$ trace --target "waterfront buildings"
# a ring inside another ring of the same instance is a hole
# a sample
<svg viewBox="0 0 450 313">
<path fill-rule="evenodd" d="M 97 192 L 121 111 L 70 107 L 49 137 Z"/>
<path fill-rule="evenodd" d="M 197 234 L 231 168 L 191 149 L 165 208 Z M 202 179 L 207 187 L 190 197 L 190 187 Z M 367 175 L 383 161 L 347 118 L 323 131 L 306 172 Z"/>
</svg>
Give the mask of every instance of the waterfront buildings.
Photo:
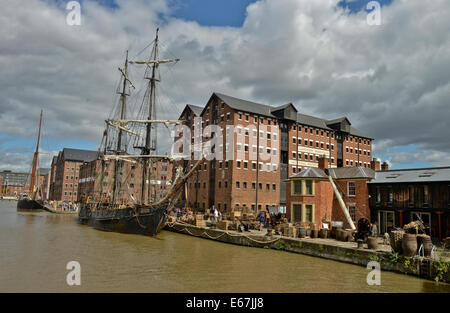
<svg viewBox="0 0 450 313">
<path fill-rule="evenodd" d="M 65 148 L 59 152 L 58 156 L 53 158 L 51 166 L 50 185 L 51 183 L 50 194 L 50 200 L 63 201 L 77 201 L 78 193 L 78 186 L 80 166 L 85 162 L 89 162 L 98 158 L 98 151 L 83 150 L 77 149 Z"/>
<path fill-rule="evenodd" d="M 29 191 L 29 184 L 30 174 L 26 172 L 18 172 L 6 170 L 0 172 L 0 196 L 19 196 L 23 194 L 27 194 Z M 42 195 L 41 195 L 43 200 L 47 200 L 48 189 L 46 177 L 50 170 L 45 168 L 39 168 L 39 178 L 38 182 Z"/>
<path fill-rule="evenodd" d="M 23 172 L 16 172 L 7 170 L 0 172 L 1 186 L 0 192 L 2 196 L 17 196 L 28 192 L 27 184 L 29 173 Z"/>
<path fill-rule="evenodd" d="M 372 215 L 372 219 L 378 221 L 381 234 L 388 232 L 395 227 L 401 227 L 410 222 L 420 218 L 428 228 L 428 234 L 436 238 L 442 239 L 450 236 L 450 167 L 438 167 L 440 168 L 408 169 L 381 171 L 377 171 L 373 180 L 369 183 L 370 205 Z"/>
<path fill-rule="evenodd" d="M 111 202 L 113 197 L 114 167 L 115 161 L 109 160 L 105 162 L 103 180 L 101 177 L 101 161 L 98 159 L 81 164 L 79 173 L 78 194 L 78 201 L 86 200 L 93 201 L 97 201 L 100 199 Z M 142 168 L 140 163 L 130 160 L 127 162 L 123 162 L 121 179 L 121 188 L 116 194 L 118 198 L 115 202 L 128 203 L 133 200 L 140 201 L 141 188 L 142 184 Z M 173 180 L 173 174 L 172 163 L 167 160 L 159 160 L 151 164 L 152 168 L 150 180 L 149 197 L 150 201 L 156 201 L 166 195 L 169 190 Z"/>
<path fill-rule="evenodd" d="M 182 162 L 191 167 L 196 163 L 195 152 L 204 142 L 210 141 L 219 132 L 218 141 L 213 141 L 208 148 L 217 156 L 207 161 L 188 181 L 186 205 L 197 210 L 205 210 L 214 205 L 221 211 L 229 211 L 235 208 L 250 208 L 254 211 L 275 207 L 282 212 L 286 212 L 286 179 L 308 167 L 317 167 L 320 155 L 328 158 L 330 167 L 355 167 L 370 168 L 372 157 L 372 138 L 355 129 L 346 116 L 331 121 L 299 113 L 292 103 L 276 107 L 243 100 L 214 92 L 204 107 L 187 105 L 179 118 L 190 128 L 191 150 L 187 151 L 177 147 L 176 153 L 191 154 L 191 160 Z"/>
<path fill-rule="evenodd" d="M 287 205 L 288 210 L 286 216 L 293 222 L 301 222 L 314 224 L 318 227 L 322 227 L 322 223 L 329 223 L 332 221 L 337 221 L 342 222 L 345 228 L 349 228 L 350 226 L 341 208 L 329 178 L 330 175 L 345 204 L 356 227 L 357 221 L 362 218 L 367 218 L 370 222 L 370 211 L 369 204 L 368 187 L 367 183 L 373 179 L 375 175 L 375 170 L 365 167 L 350 167 L 328 168 L 328 158 L 320 157 L 318 168 L 309 167 L 290 177 L 287 183 L 286 193 Z"/>
</svg>

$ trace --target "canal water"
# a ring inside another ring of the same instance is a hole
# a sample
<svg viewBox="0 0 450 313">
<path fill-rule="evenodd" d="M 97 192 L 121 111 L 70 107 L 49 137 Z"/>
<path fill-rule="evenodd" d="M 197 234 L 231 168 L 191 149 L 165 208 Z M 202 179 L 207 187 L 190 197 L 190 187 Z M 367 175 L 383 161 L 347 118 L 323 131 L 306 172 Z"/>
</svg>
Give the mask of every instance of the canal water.
<svg viewBox="0 0 450 313">
<path fill-rule="evenodd" d="M 450 292 L 450 286 L 390 272 L 381 272 L 381 286 L 369 286 L 365 281 L 369 271 L 363 267 L 280 251 L 252 248 L 231 245 L 164 231 L 155 238 L 143 236 L 103 232 L 78 224 L 76 216 L 47 213 L 17 213 L 15 201 L 0 201 L 0 292 L 255 292 Z M 68 286 L 66 282 L 67 271 L 66 266 L 69 261 L 78 261 L 81 267 L 81 286 Z"/>
</svg>

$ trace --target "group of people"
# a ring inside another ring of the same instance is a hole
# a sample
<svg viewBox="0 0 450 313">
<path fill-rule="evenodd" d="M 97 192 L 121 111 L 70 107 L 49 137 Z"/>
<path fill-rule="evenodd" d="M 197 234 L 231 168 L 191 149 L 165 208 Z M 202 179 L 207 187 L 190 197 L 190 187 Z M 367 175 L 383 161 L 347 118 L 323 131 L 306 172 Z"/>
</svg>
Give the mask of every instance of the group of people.
<svg viewBox="0 0 450 313">
<path fill-rule="evenodd" d="M 63 201 L 54 201 L 52 200 L 48 202 L 46 200 L 44 203 L 45 205 L 56 211 L 67 211 L 74 212 L 78 211 L 79 207 L 79 205 L 80 204 L 71 202 Z"/>
</svg>

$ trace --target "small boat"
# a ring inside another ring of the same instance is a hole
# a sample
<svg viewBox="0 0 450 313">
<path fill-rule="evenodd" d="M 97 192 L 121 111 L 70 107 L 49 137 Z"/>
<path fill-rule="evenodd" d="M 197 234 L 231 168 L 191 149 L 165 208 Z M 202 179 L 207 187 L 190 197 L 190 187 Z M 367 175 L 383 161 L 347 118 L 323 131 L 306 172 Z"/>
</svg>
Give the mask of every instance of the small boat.
<svg viewBox="0 0 450 313">
<path fill-rule="evenodd" d="M 45 211 L 43 200 L 42 202 L 41 192 L 39 184 L 39 173 L 38 164 L 39 146 L 41 130 L 42 122 L 42 111 L 41 109 L 39 128 L 37 140 L 36 151 L 35 149 L 32 165 L 31 177 L 29 190 L 31 194 L 29 195 L 24 195 L 20 197 L 17 203 L 17 211 Z"/>
</svg>

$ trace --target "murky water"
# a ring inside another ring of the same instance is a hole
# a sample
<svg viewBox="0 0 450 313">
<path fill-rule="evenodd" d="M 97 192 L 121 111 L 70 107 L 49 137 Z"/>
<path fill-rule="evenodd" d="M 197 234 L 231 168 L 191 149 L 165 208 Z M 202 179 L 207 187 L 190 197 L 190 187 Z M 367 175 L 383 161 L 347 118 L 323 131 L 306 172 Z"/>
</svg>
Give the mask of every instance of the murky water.
<svg viewBox="0 0 450 313">
<path fill-rule="evenodd" d="M 0 292 L 450 292 L 450 286 L 399 274 L 381 272 L 381 286 L 367 286 L 366 276 L 369 271 L 362 267 L 279 251 L 235 246 L 163 231 L 157 238 L 104 232 L 77 224 L 76 216 L 56 215 L 49 213 L 16 213 L 16 201 L 0 201 Z M 66 263 L 77 260 L 81 266 L 81 286 L 68 286 L 66 282 Z"/>
</svg>

